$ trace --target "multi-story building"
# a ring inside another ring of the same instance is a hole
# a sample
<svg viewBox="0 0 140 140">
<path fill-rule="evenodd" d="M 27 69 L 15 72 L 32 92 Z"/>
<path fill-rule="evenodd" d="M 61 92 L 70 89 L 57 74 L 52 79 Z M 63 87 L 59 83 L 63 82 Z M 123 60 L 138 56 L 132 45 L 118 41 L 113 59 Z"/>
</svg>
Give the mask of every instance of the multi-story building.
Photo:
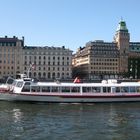
<svg viewBox="0 0 140 140">
<path fill-rule="evenodd" d="M 15 77 L 18 73 L 24 73 L 32 77 L 39 79 L 53 79 L 57 78 L 62 79 L 68 79 L 72 77 L 72 51 L 68 49 L 65 48 L 65 46 L 59 47 L 47 47 L 49 46 L 44 47 L 26 46 L 24 46 L 24 36 L 21 40 L 16 37 L 10 38 L 6 36 L 4 38 L 0 38 L 0 78 L 6 77 L 9 76 Z M 34 69 L 31 68 L 34 66 Z"/>
<path fill-rule="evenodd" d="M 111 77 L 112 78 L 120 76 L 125 76 L 129 77 L 131 76 L 134 78 L 140 78 L 140 74 L 139 75 L 138 71 L 140 72 L 140 67 L 139 69 L 138 64 L 140 64 L 140 43 L 136 42 L 129 42 L 130 38 L 130 35 L 127 28 L 125 21 L 120 21 L 114 37 L 114 41 L 112 42 L 105 42 L 101 40 L 91 41 L 87 43 L 86 43 L 85 47 L 79 48 L 75 55 L 74 56 L 72 61 L 73 63 L 74 70 L 79 73 L 83 74 L 85 77 L 90 78 L 96 78 L 94 77 L 103 78 L 107 78 Z"/>
<path fill-rule="evenodd" d="M 132 53 L 129 53 L 128 66 L 128 75 L 133 78 L 137 79 L 138 77 L 140 80 L 140 42 L 130 42 L 129 48 L 129 52 L 130 52 Z"/>
<path fill-rule="evenodd" d="M 6 35 L 4 38 L 0 38 L 0 78 L 3 78 L 4 77 L 16 75 L 17 73 L 21 72 L 22 68 L 22 61 L 21 63 L 22 57 L 22 49 L 24 45 L 24 37 L 21 39 L 16 38 L 18 37 L 13 36 L 13 38 L 8 38 Z"/>
<path fill-rule="evenodd" d="M 67 50 L 64 46 L 60 47 L 51 47 L 45 46 L 47 47 L 41 47 L 25 46 L 23 49 L 23 69 L 23 73 L 26 73 L 28 76 L 28 71 L 30 67 L 31 64 L 35 66 L 34 67 L 33 69 L 31 68 L 29 73 L 30 77 L 35 77 L 41 79 L 56 79 L 54 78 L 63 79 L 70 79 L 72 76 L 72 51 L 68 49 Z"/>
</svg>

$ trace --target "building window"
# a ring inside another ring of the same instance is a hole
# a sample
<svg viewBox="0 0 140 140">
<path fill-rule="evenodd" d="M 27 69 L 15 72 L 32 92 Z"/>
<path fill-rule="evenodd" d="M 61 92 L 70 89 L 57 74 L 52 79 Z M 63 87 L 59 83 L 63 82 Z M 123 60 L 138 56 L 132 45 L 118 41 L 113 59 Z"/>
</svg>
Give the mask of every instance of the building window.
<svg viewBox="0 0 140 140">
<path fill-rule="evenodd" d="M 44 71 L 43 75 L 44 79 L 46 77 L 46 73 Z"/>
<path fill-rule="evenodd" d="M 30 62 L 31 60 L 31 56 L 29 56 Z"/>
<path fill-rule="evenodd" d="M 61 77 L 60 76 L 60 73 L 57 73 L 57 78 Z"/>
<path fill-rule="evenodd" d="M 34 72 L 34 77 L 36 77 L 36 72 Z"/>
<path fill-rule="evenodd" d="M 55 73 L 53 71 L 52 76 L 52 78 L 55 78 Z"/>
<path fill-rule="evenodd" d="M 41 73 L 39 71 L 38 76 L 40 79 L 41 77 Z"/>
<path fill-rule="evenodd" d="M 48 78 L 52 77 L 51 76 L 50 72 L 48 72 Z"/>
</svg>

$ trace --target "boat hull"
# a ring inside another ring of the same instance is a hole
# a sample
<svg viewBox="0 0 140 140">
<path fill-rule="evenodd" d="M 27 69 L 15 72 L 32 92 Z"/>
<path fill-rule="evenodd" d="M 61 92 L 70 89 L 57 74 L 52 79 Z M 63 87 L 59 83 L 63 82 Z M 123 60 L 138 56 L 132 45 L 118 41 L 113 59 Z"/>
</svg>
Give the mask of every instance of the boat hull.
<svg viewBox="0 0 140 140">
<path fill-rule="evenodd" d="M 131 102 L 140 101 L 140 94 L 126 95 L 114 95 L 116 96 L 108 95 L 101 95 L 99 96 L 95 95 L 90 96 L 92 95 L 46 95 L 30 94 L 24 94 L 8 93 L 0 93 L 0 100 L 9 101 L 19 101 L 36 102 L 46 102 L 67 103 L 88 103 L 105 102 Z"/>
</svg>

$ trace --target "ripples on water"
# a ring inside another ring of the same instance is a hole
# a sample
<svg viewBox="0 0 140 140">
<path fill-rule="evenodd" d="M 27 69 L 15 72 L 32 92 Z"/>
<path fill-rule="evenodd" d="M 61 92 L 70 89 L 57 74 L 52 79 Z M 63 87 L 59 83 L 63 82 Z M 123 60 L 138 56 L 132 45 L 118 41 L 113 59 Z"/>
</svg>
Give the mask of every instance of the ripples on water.
<svg viewBox="0 0 140 140">
<path fill-rule="evenodd" d="M 121 103 L 91 104 L 40 104 L 20 103 L 4 102 L 0 102 L 0 140 L 136 140 L 140 139 L 140 103 Z"/>
</svg>

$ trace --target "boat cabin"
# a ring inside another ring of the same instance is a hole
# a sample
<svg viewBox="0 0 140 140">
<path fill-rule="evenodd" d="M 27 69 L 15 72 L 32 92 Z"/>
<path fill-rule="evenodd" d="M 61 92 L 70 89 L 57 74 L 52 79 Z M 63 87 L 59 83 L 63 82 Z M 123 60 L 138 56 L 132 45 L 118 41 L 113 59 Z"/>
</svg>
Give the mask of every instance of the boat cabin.
<svg viewBox="0 0 140 140">
<path fill-rule="evenodd" d="M 25 78 L 23 79 L 16 79 L 13 84 L 12 87 L 13 87 L 12 91 L 15 93 L 75 93 L 86 94 L 86 93 L 90 94 L 107 93 L 140 93 L 140 83 L 138 82 L 124 82 L 120 83 L 108 81 L 104 81 L 101 83 L 65 83 L 47 82 L 35 82 L 31 79 L 29 78 Z"/>
</svg>

